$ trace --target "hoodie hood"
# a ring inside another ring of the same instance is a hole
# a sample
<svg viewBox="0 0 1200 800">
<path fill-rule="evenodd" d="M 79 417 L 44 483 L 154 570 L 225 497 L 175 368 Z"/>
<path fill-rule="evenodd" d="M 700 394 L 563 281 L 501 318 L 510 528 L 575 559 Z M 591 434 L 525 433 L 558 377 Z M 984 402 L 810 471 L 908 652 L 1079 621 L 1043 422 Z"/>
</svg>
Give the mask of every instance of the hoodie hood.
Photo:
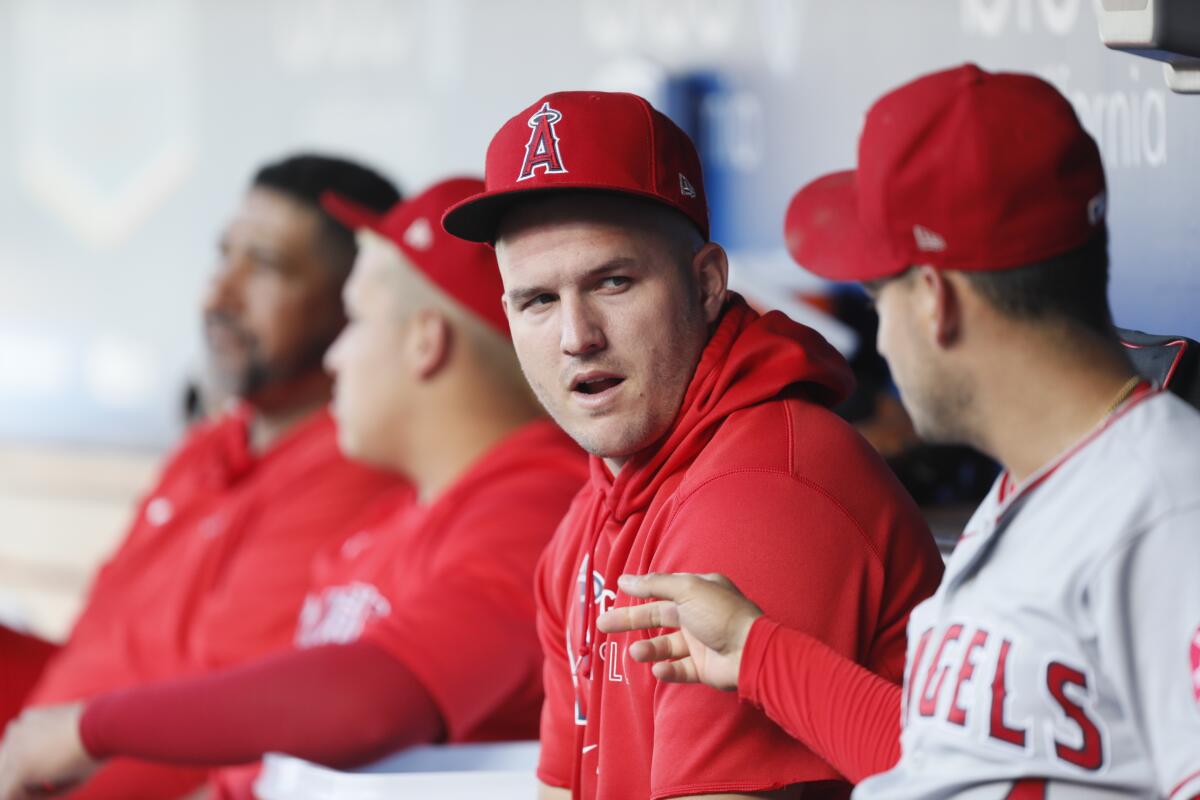
<svg viewBox="0 0 1200 800">
<path fill-rule="evenodd" d="M 591 481 L 610 514 L 619 522 L 648 507 L 661 482 L 694 459 L 729 415 L 785 394 L 798 395 L 829 408 L 847 399 L 854 387 L 853 373 L 845 359 L 817 331 L 795 322 L 777 310 L 760 316 L 738 295 L 733 293 L 700 359 L 676 417 L 667 433 L 655 444 L 630 458 L 614 479 L 601 458 L 591 458 Z"/>
</svg>

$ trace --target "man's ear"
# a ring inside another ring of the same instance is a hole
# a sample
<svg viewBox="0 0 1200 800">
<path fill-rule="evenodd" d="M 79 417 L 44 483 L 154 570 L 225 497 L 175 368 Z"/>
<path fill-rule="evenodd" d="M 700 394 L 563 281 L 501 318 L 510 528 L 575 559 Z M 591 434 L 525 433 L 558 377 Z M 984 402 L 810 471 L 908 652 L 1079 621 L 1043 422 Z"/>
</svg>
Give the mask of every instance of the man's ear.
<svg viewBox="0 0 1200 800">
<path fill-rule="evenodd" d="M 407 322 L 408 331 L 405 341 L 406 359 L 414 376 L 420 380 L 428 380 L 437 374 L 444 366 L 448 360 L 453 342 L 453 329 L 445 315 L 436 309 L 424 308 L 415 312 Z"/>
<path fill-rule="evenodd" d="M 918 266 L 913 279 L 917 282 L 915 289 L 919 295 L 915 305 L 922 325 L 933 342 L 942 349 L 953 346 L 960 338 L 962 322 L 962 301 L 961 290 L 944 271 L 928 266 Z"/>
<path fill-rule="evenodd" d="M 726 253 L 720 245 L 709 241 L 693 255 L 692 268 L 707 323 L 713 323 L 719 317 L 727 298 L 728 272 L 728 261 Z"/>
</svg>

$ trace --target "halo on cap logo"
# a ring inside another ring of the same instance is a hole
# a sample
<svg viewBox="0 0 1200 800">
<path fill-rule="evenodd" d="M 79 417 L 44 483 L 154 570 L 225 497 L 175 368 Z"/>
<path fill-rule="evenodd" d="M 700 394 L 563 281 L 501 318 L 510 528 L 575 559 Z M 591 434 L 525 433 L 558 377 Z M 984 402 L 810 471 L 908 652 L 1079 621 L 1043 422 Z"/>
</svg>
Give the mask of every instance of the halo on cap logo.
<svg viewBox="0 0 1200 800">
<path fill-rule="evenodd" d="M 563 164 L 559 148 L 559 141 L 555 128 L 556 124 L 562 119 L 562 113 L 549 105 L 547 100 L 526 122 L 532 130 L 530 137 L 525 147 L 525 155 L 517 181 L 521 181 L 533 178 L 537 169 L 542 168 L 545 174 L 562 174 L 568 171 Z"/>
</svg>

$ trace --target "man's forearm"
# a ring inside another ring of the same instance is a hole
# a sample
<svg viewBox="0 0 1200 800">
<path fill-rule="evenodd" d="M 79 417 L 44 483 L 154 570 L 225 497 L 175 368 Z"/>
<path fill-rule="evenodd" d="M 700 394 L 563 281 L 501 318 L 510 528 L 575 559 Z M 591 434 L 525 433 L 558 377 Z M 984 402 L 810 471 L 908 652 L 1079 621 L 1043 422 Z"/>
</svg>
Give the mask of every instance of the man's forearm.
<svg viewBox="0 0 1200 800">
<path fill-rule="evenodd" d="M 347 765 L 366 762 L 406 746 L 438 739 L 443 731 L 442 719 L 434 701 L 408 669 L 374 644 L 356 643 L 293 651 L 212 675 L 145 686 L 101 696 L 89 703 L 79 727 L 86 749 L 97 758 L 123 756 L 185 765 L 214 766 L 252 762 L 274 750 L 330 765 Z"/>
<path fill-rule="evenodd" d="M 778 724 L 809 747 L 842 774 L 855 783 L 894 766 L 900 755 L 901 688 L 845 657 L 806 633 L 785 628 L 763 617 L 754 624 L 746 644 L 739 679 L 739 696 L 760 706 Z"/>
</svg>

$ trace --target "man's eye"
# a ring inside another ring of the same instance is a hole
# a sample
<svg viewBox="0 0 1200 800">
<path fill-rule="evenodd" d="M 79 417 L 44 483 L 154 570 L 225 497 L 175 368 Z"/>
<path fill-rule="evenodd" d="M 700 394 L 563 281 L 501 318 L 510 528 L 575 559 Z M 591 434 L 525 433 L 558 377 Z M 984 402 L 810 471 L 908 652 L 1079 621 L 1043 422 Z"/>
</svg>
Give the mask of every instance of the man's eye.
<svg viewBox="0 0 1200 800">
<path fill-rule="evenodd" d="M 547 293 L 543 293 L 534 297 L 526 304 L 526 308 L 548 305 L 556 299 L 554 295 Z"/>
<path fill-rule="evenodd" d="M 631 283 L 630 279 L 624 276 L 608 276 L 600 281 L 599 286 L 606 289 L 616 289 L 623 288 Z"/>
</svg>

